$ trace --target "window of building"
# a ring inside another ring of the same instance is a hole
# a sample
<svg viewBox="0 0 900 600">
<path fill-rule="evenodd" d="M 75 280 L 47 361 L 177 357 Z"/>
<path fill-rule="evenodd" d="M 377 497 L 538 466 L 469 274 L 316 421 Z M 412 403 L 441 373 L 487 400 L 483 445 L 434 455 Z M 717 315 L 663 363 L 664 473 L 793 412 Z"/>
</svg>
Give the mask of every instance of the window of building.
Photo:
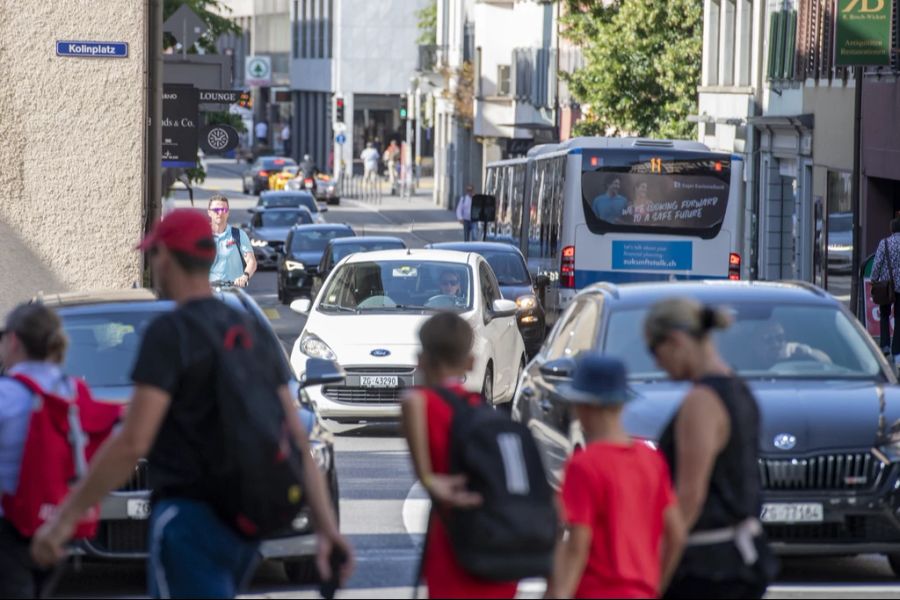
<svg viewBox="0 0 900 600">
<path fill-rule="evenodd" d="M 796 48 L 797 22 L 797 11 L 793 10 L 774 11 L 770 16 L 769 31 L 768 66 L 767 75 L 769 80 L 780 80 L 793 79 L 794 71 Z"/>
<path fill-rule="evenodd" d="M 497 70 L 497 96 L 509 96 L 511 93 L 511 69 L 510 65 L 498 65 Z"/>
<path fill-rule="evenodd" d="M 716 86 L 719 82 L 719 61 L 721 13 L 721 5 L 720 0 L 708 0 L 705 13 L 704 38 L 704 61 L 702 71 L 703 84 L 707 86 Z"/>
</svg>

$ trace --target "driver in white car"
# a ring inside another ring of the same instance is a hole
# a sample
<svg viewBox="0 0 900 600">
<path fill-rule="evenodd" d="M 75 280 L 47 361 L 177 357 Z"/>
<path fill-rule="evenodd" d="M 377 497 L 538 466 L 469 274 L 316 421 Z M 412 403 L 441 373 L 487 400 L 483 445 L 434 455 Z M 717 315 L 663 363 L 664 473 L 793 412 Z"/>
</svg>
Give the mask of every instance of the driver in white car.
<svg viewBox="0 0 900 600">
<path fill-rule="evenodd" d="M 767 321 L 754 333 L 753 356 L 757 367 L 767 369 L 780 362 L 809 360 L 816 361 L 826 364 L 832 364 L 831 358 L 824 352 L 802 343 L 788 341 L 785 331 L 782 325 L 776 321 Z"/>
</svg>

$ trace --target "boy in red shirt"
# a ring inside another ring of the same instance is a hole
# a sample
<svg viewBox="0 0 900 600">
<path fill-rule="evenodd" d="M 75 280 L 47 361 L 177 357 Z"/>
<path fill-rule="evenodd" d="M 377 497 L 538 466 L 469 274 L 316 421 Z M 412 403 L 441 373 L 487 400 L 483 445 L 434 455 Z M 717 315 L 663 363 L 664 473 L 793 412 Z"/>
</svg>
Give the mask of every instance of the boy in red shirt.
<svg viewBox="0 0 900 600">
<path fill-rule="evenodd" d="M 566 468 L 560 498 L 567 531 L 557 547 L 553 575 L 548 588 L 549 596 L 559 598 L 647 598 L 660 596 L 678 562 L 686 534 L 676 502 L 668 468 L 662 456 L 641 442 L 635 442 L 625 433 L 621 420 L 622 407 L 630 397 L 624 365 L 620 361 L 590 353 L 580 359 L 571 384 L 560 386 L 560 396 L 571 404 L 582 426 L 587 444 L 584 450 L 573 455 Z"/>
</svg>

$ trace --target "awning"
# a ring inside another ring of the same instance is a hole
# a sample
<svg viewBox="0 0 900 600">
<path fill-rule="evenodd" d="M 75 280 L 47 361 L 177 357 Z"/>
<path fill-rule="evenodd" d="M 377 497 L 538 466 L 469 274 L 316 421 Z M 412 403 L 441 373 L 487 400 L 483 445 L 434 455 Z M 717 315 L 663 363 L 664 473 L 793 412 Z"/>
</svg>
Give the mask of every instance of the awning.
<svg viewBox="0 0 900 600">
<path fill-rule="evenodd" d="M 773 129 L 784 128 L 812 131 L 814 127 L 814 114 L 802 114 L 791 116 L 761 116 L 751 117 L 747 119 L 748 123 L 755 127 L 766 129 Z"/>
</svg>

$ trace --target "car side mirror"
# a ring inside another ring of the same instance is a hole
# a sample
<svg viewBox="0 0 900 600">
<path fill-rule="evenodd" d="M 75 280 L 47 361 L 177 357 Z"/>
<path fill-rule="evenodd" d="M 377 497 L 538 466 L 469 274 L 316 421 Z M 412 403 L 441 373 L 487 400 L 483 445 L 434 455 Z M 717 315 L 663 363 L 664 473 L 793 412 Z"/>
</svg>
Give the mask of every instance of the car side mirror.
<svg viewBox="0 0 900 600">
<path fill-rule="evenodd" d="M 308 314 L 311 308 L 312 302 L 311 300 L 306 298 L 302 298 L 293 301 L 290 305 L 290 309 L 296 313 L 304 315 Z"/>
<path fill-rule="evenodd" d="M 553 379 L 570 379 L 574 372 L 576 364 L 574 359 L 570 358 L 561 358 L 549 361 L 540 366 L 539 371 L 543 377 Z"/>
<path fill-rule="evenodd" d="M 317 385 L 333 384 L 342 382 L 345 378 L 345 374 L 342 368 L 336 363 L 330 360 L 314 358 L 308 358 L 306 364 L 306 371 L 301 383 L 301 388 Z"/>
<path fill-rule="evenodd" d="M 544 288 L 549 287 L 550 283 L 550 279 L 548 275 L 544 274 L 539 274 L 534 277 L 534 284 L 536 288 L 540 289 Z"/>
<path fill-rule="evenodd" d="M 320 207 L 319 210 L 319 212 L 323 213 L 328 212 L 329 209 L 326 207 Z"/>
<path fill-rule="evenodd" d="M 492 316 L 495 318 L 499 318 L 515 316 L 517 312 L 517 305 L 514 301 L 506 299 L 498 299 L 493 301 L 492 308 Z"/>
</svg>

